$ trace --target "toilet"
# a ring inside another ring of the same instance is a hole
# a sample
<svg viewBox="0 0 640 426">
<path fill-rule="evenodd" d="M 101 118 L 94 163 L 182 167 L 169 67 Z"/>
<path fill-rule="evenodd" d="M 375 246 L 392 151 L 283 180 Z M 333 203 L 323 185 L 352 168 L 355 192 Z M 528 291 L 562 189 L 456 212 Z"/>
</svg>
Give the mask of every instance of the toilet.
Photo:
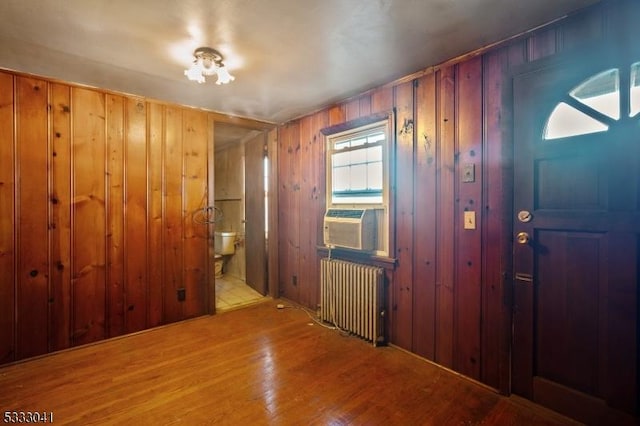
<svg viewBox="0 0 640 426">
<path fill-rule="evenodd" d="M 222 278 L 225 264 L 230 256 L 234 254 L 235 250 L 236 232 L 221 232 L 216 231 L 214 234 L 214 243 L 215 257 L 214 264 L 215 278 Z"/>
</svg>

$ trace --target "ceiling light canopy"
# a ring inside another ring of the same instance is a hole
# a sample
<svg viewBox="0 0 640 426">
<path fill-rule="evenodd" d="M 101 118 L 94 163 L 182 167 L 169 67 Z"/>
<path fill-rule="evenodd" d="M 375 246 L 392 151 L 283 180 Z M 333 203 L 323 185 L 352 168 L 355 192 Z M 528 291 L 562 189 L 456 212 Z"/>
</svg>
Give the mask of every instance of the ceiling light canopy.
<svg viewBox="0 0 640 426">
<path fill-rule="evenodd" d="M 194 61 L 189 69 L 185 70 L 184 73 L 189 80 L 201 83 L 205 82 L 205 76 L 208 76 L 216 74 L 217 78 L 216 84 L 226 84 L 235 79 L 228 71 L 223 62 L 223 56 L 215 49 L 208 47 L 199 47 L 194 52 Z"/>
</svg>

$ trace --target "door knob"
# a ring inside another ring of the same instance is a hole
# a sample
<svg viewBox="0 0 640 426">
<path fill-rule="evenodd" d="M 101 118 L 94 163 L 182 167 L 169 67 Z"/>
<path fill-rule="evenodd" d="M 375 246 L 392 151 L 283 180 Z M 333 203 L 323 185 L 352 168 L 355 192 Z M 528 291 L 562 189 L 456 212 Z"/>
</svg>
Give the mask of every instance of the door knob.
<svg viewBox="0 0 640 426">
<path fill-rule="evenodd" d="M 530 237 L 528 233 L 526 232 L 519 232 L 516 237 L 518 244 L 528 244 L 530 240 Z"/>
</svg>

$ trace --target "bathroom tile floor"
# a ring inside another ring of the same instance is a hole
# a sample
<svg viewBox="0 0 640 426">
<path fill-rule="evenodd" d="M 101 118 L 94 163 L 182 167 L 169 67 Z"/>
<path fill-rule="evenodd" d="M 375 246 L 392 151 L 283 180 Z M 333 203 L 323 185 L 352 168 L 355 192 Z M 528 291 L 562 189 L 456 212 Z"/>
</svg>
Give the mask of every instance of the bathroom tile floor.
<svg viewBox="0 0 640 426">
<path fill-rule="evenodd" d="M 216 278 L 216 312 L 222 312 L 234 309 L 268 299 L 268 297 L 263 296 L 248 285 L 243 281 L 238 278 L 229 275 L 225 275 L 221 278 Z"/>
</svg>

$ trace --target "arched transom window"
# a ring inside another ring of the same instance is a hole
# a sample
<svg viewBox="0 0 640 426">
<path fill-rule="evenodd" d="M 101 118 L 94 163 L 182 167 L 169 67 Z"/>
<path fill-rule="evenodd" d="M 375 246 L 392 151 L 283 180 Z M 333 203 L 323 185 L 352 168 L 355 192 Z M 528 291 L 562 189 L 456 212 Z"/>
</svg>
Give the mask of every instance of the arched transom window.
<svg viewBox="0 0 640 426">
<path fill-rule="evenodd" d="M 566 98 L 557 104 L 551 113 L 544 128 L 543 139 L 549 140 L 600 132 L 606 132 L 610 126 L 623 119 L 636 118 L 640 112 L 640 61 L 631 65 L 629 79 L 621 79 L 620 69 L 616 68 L 609 69 L 590 77 L 571 90 Z"/>
</svg>

